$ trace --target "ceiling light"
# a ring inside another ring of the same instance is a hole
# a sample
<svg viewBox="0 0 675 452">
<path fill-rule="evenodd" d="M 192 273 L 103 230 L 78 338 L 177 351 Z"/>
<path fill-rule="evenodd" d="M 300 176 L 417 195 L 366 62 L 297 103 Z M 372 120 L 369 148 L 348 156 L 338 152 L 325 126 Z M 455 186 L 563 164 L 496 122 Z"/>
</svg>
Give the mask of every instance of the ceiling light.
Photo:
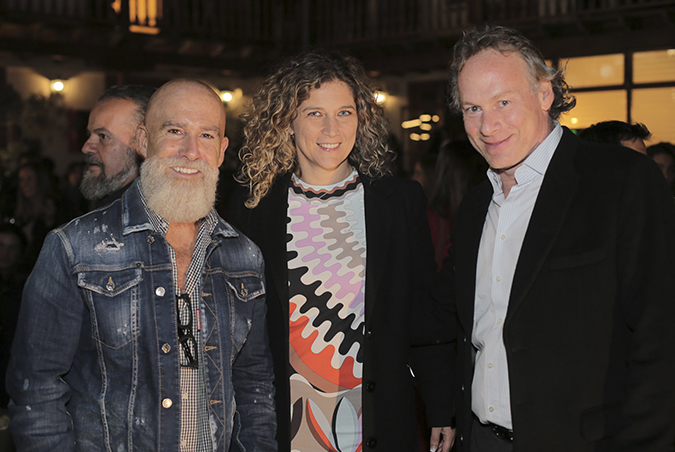
<svg viewBox="0 0 675 452">
<path fill-rule="evenodd" d="M 375 99 L 376 103 L 381 105 L 382 104 L 386 101 L 387 97 L 386 93 L 385 93 L 381 91 L 376 91 L 375 94 Z"/>
<path fill-rule="evenodd" d="M 51 81 L 51 90 L 54 92 L 62 92 L 65 87 L 64 81 L 56 79 Z"/>
</svg>

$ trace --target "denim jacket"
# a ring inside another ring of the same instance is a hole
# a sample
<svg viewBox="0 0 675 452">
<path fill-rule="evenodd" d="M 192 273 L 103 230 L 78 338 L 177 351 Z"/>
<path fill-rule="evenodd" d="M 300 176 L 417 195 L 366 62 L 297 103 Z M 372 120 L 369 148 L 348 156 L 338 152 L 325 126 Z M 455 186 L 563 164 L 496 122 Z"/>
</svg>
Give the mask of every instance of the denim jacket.
<svg viewBox="0 0 675 452">
<path fill-rule="evenodd" d="M 168 243 L 162 235 L 154 232 L 144 209 L 136 181 L 120 200 L 51 231 L 26 286 L 7 379 L 13 432 L 19 451 L 178 451 L 180 446 L 180 368 L 172 269 Z M 266 314 L 263 259 L 257 246 L 220 219 L 212 235 L 201 277 L 200 318 L 209 411 L 214 451 L 276 451 L 273 374 L 265 321 Z"/>
</svg>

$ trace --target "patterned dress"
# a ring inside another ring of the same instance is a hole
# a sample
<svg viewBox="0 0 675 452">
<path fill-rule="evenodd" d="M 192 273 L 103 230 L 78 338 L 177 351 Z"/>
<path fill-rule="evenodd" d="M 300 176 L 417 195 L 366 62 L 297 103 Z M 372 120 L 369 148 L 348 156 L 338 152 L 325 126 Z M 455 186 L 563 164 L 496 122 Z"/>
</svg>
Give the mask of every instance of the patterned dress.
<svg viewBox="0 0 675 452">
<path fill-rule="evenodd" d="M 289 278 L 289 291 L 290 363 L 293 371 L 290 377 L 291 399 L 291 450 L 303 452 L 357 452 L 362 450 L 361 419 L 361 391 L 363 364 L 363 348 L 365 321 L 365 282 L 366 240 L 363 186 L 355 169 L 345 180 L 330 186 L 310 186 L 294 176 L 289 191 L 287 242 Z"/>
</svg>

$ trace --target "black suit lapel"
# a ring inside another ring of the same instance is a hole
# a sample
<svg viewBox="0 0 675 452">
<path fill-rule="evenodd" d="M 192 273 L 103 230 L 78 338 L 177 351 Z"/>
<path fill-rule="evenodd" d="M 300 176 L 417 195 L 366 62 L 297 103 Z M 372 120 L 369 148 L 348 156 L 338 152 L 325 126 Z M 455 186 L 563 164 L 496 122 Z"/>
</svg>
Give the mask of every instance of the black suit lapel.
<svg viewBox="0 0 675 452">
<path fill-rule="evenodd" d="M 387 261 L 392 224 L 396 220 L 393 216 L 394 209 L 390 208 L 387 199 L 393 192 L 389 187 L 385 188 L 376 181 L 371 183 L 365 176 L 359 175 L 364 186 L 364 198 L 366 230 L 366 244 L 367 248 L 366 265 L 366 319 L 368 319 L 374 307 L 379 287 L 383 279 Z"/>
<path fill-rule="evenodd" d="M 507 318 L 515 313 L 525 298 L 531 286 L 552 248 L 559 233 L 572 201 L 578 182 L 578 174 L 574 167 L 574 160 L 578 145 L 578 139 L 568 130 L 564 128 L 564 133 L 546 172 L 540 191 L 537 198 L 520 253 L 515 273 L 510 296 Z"/>
</svg>

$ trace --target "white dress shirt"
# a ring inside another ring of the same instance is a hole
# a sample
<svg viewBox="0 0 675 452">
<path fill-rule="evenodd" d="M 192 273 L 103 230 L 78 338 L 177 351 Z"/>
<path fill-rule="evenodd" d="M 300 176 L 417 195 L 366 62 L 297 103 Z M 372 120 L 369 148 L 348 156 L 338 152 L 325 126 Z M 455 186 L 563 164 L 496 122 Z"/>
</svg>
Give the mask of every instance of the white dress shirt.
<svg viewBox="0 0 675 452">
<path fill-rule="evenodd" d="M 531 216 L 546 170 L 562 136 L 562 127 L 555 121 L 555 127 L 545 140 L 531 153 L 515 173 L 516 184 L 511 188 L 508 197 L 504 196 L 501 178 L 493 171 L 488 169 L 488 176 L 494 191 L 484 225 L 478 255 L 472 342 L 477 351 L 474 376 L 472 386 L 472 409 L 482 423 L 490 422 L 512 430 L 508 367 L 506 352 L 503 341 L 503 326 L 506 318 L 511 288 L 518 258 Z"/>
</svg>

